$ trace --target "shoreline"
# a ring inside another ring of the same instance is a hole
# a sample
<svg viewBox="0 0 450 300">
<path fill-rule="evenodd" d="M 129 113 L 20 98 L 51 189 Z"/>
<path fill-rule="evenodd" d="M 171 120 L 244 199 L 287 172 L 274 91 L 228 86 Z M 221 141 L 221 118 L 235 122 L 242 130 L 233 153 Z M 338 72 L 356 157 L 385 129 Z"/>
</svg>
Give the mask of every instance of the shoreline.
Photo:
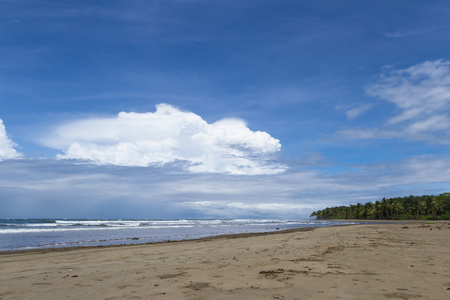
<svg viewBox="0 0 450 300">
<path fill-rule="evenodd" d="M 347 226 L 369 224 L 424 224 L 431 221 L 415 220 L 368 220 L 346 219 L 337 219 L 335 220 L 319 220 L 322 221 L 329 221 L 347 223 L 349 222 L 357 224 L 347 224 L 326 226 L 308 227 L 278 230 L 263 232 L 236 233 L 215 235 L 198 238 L 175 240 L 170 240 L 140 243 L 120 244 L 103 245 L 81 246 L 47 247 L 49 248 L 36 248 L 16 250 L 12 250 L 0 251 L 0 256 L 5 255 L 36 253 L 61 252 L 87 249 L 108 248 L 112 248 L 132 246 L 147 245 L 173 243 L 180 243 L 192 241 L 205 241 L 226 238 L 224 239 L 243 238 L 262 235 L 281 234 L 300 231 L 308 231 L 323 227 Z M 435 222 L 447 222 L 446 221 L 439 221 L 432 221 Z"/>
<path fill-rule="evenodd" d="M 449 299 L 450 292 L 450 222 L 440 221 L 433 224 L 421 222 L 390 224 L 361 224 L 297 229 L 267 233 L 227 235 L 194 240 L 102 247 L 87 247 L 57 251 L 18 252 L 0 255 L 0 300 L 21 299 L 184 299 L 282 299 L 286 300 L 305 299 Z"/>
<path fill-rule="evenodd" d="M 139 220 L 86 220 L 82 219 L 76 220 L 50 219 L 41 220 L 27 219 L 15 219 L 11 221 L 5 220 L 0 225 L 0 253 L 4 252 L 54 248 L 94 247 L 98 246 L 138 244 L 195 239 L 227 234 L 266 232 L 297 228 L 327 226 L 341 224 L 341 222 L 335 222 L 308 220 L 259 219 L 246 219 L 170 220 L 149 220 L 145 219 Z"/>
<path fill-rule="evenodd" d="M 59 252 L 74 251 L 88 249 L 101 249 L 127 247 L 163 244 L 175 244 L 189 242 L 193 242 L 212 241 L 222 239 L 236 239 L 267 235 L 293 233 L 291 232 L 311 231 L 319 227 L 306 227 L 263 232 L 245 233 L 223 234 L 197 238 L 177 240 L 173 240 L 150 242 L 141 243 L 123 244 L 102 245 L 84 246 L 70 246 L 60 247 L 38 248 L 18 250 L 14 250 L 0 251 L 0 256 L 5 255 L 18 255 L 23 254 L 44 253 Z M 358 225 L 356 224 L 348 224 L 344 225 L 332 225 L 335 226 L 343 226 Z M 333 226 L 325 226 L 329 228 Z"/>
</svg>

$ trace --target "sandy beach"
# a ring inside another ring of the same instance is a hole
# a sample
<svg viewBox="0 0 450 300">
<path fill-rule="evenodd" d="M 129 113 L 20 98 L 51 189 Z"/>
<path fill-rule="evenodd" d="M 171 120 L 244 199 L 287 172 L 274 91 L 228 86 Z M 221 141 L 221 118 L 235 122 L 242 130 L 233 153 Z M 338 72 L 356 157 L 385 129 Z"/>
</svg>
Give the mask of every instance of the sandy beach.
<svg viewBox="0 0 450 300">
<path fill-rule="evenodd" d="M 187 241 L 140 245 L 0 253 L 0 299 L 226 299 L 437 299 L 450 299 L 450 222 L 438 222 L 430 224 L 422 222 L 391 224 L 368 224 L 285 231 L 272 234 L 248 234 Z"/>
</svg>

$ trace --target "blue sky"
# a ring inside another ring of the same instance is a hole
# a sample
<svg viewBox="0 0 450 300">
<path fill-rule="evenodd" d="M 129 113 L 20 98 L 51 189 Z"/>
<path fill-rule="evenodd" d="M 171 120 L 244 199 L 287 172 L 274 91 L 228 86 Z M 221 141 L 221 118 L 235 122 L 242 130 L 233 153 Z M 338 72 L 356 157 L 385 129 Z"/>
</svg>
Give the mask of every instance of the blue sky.
<svg viewBox="0 0 450 300">
<path fill-rule="evenodd" d="M 377 200 L 383 197 L 442 193 L 450 190 L 450 56 L 450 4 L 446 1 L 233 1 L 172 0 L 160 1 L 54 1 L 0 0 L 0 211 L 0 217 L 139 218 L 269 217 L 280 218 L 306 218 L 313 211 L 324 207 Z"/>
</svg>

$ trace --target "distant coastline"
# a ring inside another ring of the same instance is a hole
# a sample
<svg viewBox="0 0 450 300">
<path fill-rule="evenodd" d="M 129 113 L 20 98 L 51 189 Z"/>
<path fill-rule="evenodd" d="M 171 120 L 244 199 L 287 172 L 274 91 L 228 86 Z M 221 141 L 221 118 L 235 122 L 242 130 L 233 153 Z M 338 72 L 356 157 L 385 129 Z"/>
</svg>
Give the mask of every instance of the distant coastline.
<svg viewBox="0 0 450 300">
<path fill-rule="evenodd" d="M 354 220 L 358 221 L 365 220 L 429 220 L 450 220 L 450 193 L 444 193 L 437 196 L 431 195 L 398 197 L 389 199 L 383 198 L 374 202 L 368 202 L 364 204 L 358 203 L 354 205 L 334 207 L 327 208 L 313 212 L 309 217 L 314 217 L 318 220 Z"/>
</svg>

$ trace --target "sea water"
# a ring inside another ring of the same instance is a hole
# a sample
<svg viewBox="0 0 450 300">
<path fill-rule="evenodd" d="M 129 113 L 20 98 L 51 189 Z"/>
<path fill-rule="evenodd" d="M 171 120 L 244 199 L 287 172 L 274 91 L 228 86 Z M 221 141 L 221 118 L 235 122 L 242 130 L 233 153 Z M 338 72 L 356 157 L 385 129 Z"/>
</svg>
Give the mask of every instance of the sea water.
<svg viewBox="0 0 450 300">
<path fill-rule="evenodd" d="M 164 241 L 173 241 L 229 234 L 267 232 L 306 227 L 317 227 L 330 226 L 343 223 L 325 221 L 305 220 L 247 219 L 222 219 L 200 220 L 187 219 L 165 220 L 120 220 L 66 219 L 0 219 L 0 251 L 23 250 L 28 249 L 62 247 L 111 245 L 126 244 L 133 244 Z"/>
</svg>

